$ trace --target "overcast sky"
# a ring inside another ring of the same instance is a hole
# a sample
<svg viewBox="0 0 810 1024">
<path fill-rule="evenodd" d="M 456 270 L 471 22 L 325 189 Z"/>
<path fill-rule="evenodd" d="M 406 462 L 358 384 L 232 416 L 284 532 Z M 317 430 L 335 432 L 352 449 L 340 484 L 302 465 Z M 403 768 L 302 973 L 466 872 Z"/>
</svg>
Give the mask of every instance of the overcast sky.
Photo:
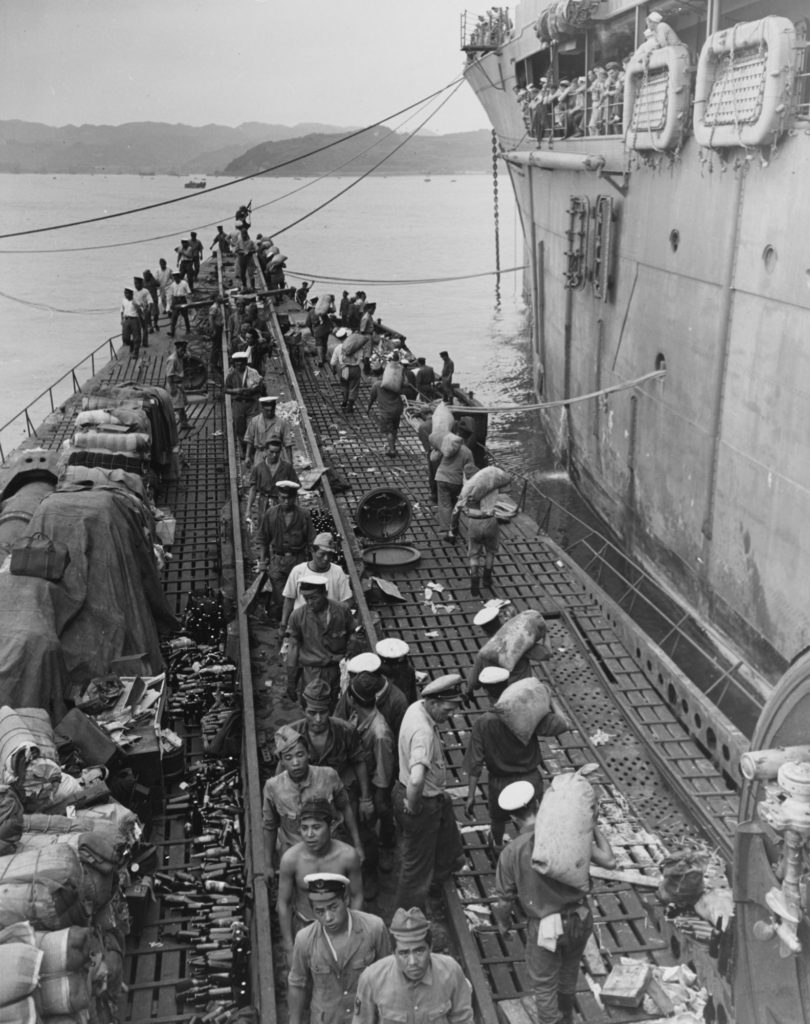
<svg viewBox="0 0 810 1024">
<path fill-rule="evenodd" d="M 50 124 L 117 124 L 132 121 L 235 125 L 248 121 L 290 124 L 307 121 L 359 126 L 372 123 L 453 81 L 462 71 L 459 24 L 463 3 L 451 0 L 0 0 L 0 119 L 19 119 Z M 427 126 L 442 133 L 489 127 L 486 116 L 466 83 Z M 487 10 L 482 0 L 475 13 Z"/>
</svg>

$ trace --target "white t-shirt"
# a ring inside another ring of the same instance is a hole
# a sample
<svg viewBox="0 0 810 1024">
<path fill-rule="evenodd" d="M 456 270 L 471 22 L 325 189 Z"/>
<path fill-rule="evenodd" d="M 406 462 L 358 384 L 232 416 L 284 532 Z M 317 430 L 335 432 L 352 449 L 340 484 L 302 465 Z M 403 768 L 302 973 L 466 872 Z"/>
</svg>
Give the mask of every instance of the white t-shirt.
<svg viewBox="0 0 810 1024">
<path fill-rule="evenodd" d="M 351 598 L 352 594 L 348 574 L 339 566 L 332 563 L 326 573 L 317 573 L 326 579 L 327 598 L 336 602 L 341 603 Z M 309 566 L 308 562 L 303 562 L 293 567 L 289 575 L 281 596 L 294 600 L 294 609 L 302 606 L 305 602 L 300 592 L 300 580 L 306 574 L 315 572 Z"/>
</svg>

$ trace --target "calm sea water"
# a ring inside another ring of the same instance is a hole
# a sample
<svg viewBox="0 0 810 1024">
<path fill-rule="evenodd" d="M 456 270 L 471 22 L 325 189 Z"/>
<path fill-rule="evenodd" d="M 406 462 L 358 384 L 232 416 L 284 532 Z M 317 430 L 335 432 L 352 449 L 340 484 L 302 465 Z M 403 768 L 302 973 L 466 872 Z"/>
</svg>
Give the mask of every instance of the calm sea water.
<svg viewBox="0 0 810 1024">
<path fill-rule="evenodd" d="M 344 188 L 350 179 L 259 179 L 213 193 L 209 188 L 227 179 L 208 179 L 209 189 L 175 205 L 110 221 L 1 241 L 0 266 L 3 371 L 0 377 L 0 425 L 108 336 L 116 334 L 122 289 L 145 268 L 155 269 L 162 255 L 173 266 L 174 246 L 194 228 L 208 247 L 219 222 L 231 228 L 236 207 L 253 199 L 253 233 L 272 234 L 289 258 L 290 281 L 296 282 L 294 271 L 318 282 L 312 292 L 365 289 L 383 321 L 405 334 L 412 349 L 438 364 L 438 352 L 446 347 L 455 359 L 458 379 L 488 403 L 528 401 L 530 384 L 526 360 L 526 312 L 521 299 L 522 274 L 503 275 L 498 302 L 494 277 L 411 285 L 403 282 L 480 273 L 495 269 L 492 177 L 476 175 L 455 177 L 371 177 L 295 228 L 276 233 Z M 106 214 L 184 195 L 183 179 L 167 176 L 0 175 L 0 232 L 15 231 Z M 499 189 L 501 266 L 508 267 L 523 262 L 512 194 L 503 178 Z M 502 442 L 511 448 L 517 426 L 511 414 L 500 423 Z M 360 284 L 366 280 L 402 282 L 391 284 Z M 89 375 L 89 367 L 77 374 L 80 380 Z"/>
</svg>

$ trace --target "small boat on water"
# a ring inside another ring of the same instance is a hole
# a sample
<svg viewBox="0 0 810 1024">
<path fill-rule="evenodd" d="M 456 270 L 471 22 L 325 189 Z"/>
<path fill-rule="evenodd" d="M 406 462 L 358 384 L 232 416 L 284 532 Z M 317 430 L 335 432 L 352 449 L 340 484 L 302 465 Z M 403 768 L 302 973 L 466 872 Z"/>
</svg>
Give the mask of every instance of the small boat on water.
<svg viewBox="0 0 810 1024">
<path fill-rule="evenodd" d="M 187 180 L 184 187 L 188 189 L 205 189 L 207 186 L 207 182 L 205 177 L 193 177 Z"/>
</svg>

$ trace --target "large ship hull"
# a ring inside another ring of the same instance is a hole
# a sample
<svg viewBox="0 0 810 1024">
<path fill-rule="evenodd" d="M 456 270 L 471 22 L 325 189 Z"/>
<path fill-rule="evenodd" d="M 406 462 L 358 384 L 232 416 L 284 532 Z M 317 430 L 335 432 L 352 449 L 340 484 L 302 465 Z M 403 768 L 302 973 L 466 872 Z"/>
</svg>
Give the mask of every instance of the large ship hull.
<svg viewBox="0 0 810 1024">
<path fill-rule="evenodd" d="M 805 341 L 810 331 L 810 269 L 804 250 L 810 213 L 803 194 L 810 166 L 810 139 L 805 131 L 790 132 L 772 149 L 709 151 L 687 136 L 678 151 L 643 156 L 627 152 L 621 136 L 561 140 L 534 155 L 513 91 L 515 62 L 525 55 L 528 29 L 498 50 L 475 56 L 465 73 L 489 115 L 502 147 L 522 219 L 527 255 L 526 287 L 533 311 L 532 352 L 537 390 L 544 401 L 571 399 L 665 368 L 665 377 L 621 392 L 547 411 L 544 421 L 582 491 L 637 556 L 708 623 L 719 628 L 772 682 L 808 643 L 807 605 L 810 598 L 810 536 L 804 528 L 810 509 L 810 417 L 806 414 L 810 358 Z M 593 245 L 599 196 L 610 217 L 602 294 L 587 280 L 571 284 L 572 251 Z M 568 169 L 562 154 L 590 155 L 603 172 Z M 531 166 L 537 156 L 548 166 Z"/>
</svg>

